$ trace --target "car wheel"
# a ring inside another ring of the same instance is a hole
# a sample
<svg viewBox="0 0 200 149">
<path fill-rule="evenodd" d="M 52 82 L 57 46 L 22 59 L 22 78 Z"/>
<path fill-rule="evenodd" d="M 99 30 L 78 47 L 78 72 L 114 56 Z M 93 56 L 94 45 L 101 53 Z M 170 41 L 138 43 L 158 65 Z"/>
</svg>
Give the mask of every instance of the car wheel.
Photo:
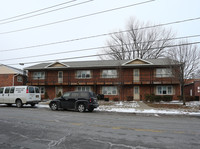
<svg viewBox="0 0 200 149">
<path fill-rule="evenodd" d="M 80 112 L 84 112 L 85 110 L 85 105 L 83 104 L 79 104 L 78 107 L 78 111 Z"/>
<path fill-rule="evenodd" d="M 21 100 L 17 100 L 16 102 L 16 106 L 19 108 L 20 108 L 24 105 L 23 104 Z"/>
<path fill-rule="evenodd" d="M 58 110 L 58 106 L 57 103 L 52 103 L 50 106 L 51 110 L 56 111 L 54 110 Z"/>
<path fill-rule="evenodd" d="M 35 105 L 35 103 L 32 103 L 31 106 L 34 107 Z"/>
<path fill-rule="evenodd" d="M 89 112 L 93 112 L 94 108 L 89 108 L 88 110 Z"/>
</svg>

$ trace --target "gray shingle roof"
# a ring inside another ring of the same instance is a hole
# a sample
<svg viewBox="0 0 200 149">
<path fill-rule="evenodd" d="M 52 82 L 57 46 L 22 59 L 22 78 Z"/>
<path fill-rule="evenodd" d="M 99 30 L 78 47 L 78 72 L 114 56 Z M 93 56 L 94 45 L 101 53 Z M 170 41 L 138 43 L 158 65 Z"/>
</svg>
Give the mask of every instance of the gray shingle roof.
<svg viewBox="0 0 200 149">
<path fill-rule="evenodd" d="M 95 61 L 82 61 L 66 62 L 62 62 L 62 64 L 69 66 L 69 68 L 90 68 L 107 67 L 116 67 L 120 66 L 125 67 L 134 66 L 138 66 L 138 64 L 127 64 L 125 63 L 132 61 L 130 60 L 97 60 Z M 139 64 L 139 66 L 164 66 L 162 65 L 166 66 L 168 65 L 173 61 L 166 58 L 163 58 L 159 59 L 147 59 L 144 61 L 151 63 L 147 65 L 145 64 Z M 47 67 L 54 63 L 41 63 L 39 64 L 24 68 L 26 69 L 24 70 L 44 69 L 52 69 L 51 67 Z M 62 67 L 58 67 L 61 68 L 66 68 L 68 67 L 64 66 Z M 122 65 L 125 64 L 127 65 Z"/>
</svg>

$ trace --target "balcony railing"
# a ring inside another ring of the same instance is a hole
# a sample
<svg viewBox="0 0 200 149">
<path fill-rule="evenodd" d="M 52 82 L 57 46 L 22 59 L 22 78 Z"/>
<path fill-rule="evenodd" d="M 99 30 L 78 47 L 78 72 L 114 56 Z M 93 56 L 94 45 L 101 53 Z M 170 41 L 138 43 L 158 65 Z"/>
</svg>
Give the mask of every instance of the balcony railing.
<svg viewBox="0 0 200 149">
<path fill-rule="evenodd" d="M 89 78 L 80 78 L 82 79 L 77 78 L 74 76 L 63 76 L 63 78 L 61 79 L 57 77 L 59 76 L 47 76 L 43 79 L 39 78 L 28 78 L 27 84 L 30 85 L 72 85 L 121 85 L 146 84 L 179 84 L 179 82 L 177 78 L 173 77 L 159 77 L 147 75 L 141 75 L 135 79 L 133 75 L 123 75 L 119 76 L 113 76 L 110 78 L 104 78 L 101 76 L 92 76 Z"/>
</svg>

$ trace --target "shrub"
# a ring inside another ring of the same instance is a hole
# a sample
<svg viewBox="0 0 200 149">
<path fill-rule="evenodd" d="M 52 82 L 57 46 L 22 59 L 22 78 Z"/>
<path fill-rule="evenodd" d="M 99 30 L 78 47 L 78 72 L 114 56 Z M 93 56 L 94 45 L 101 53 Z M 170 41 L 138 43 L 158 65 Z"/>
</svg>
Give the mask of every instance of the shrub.
<svg viewBox="0 0 200 149">
<path fill-rule="evenodd" d="M 118 99 L 120 98 L 114 98 L 113 101 L 115 101 L 115 102 L 120 100 Z"/>
<path fill-rule="evenodd" d="M 109 98 L 104 98 L 104 101 L 109 101 Z"/>
<path fill-rule="evenodd" d="M 173 96 L 169 95 L 164 95 L 162 98 L 163 101 L 168 102 L 172 101 Z"/>
<path fill-rule="evenodd" d="M 154 94 L 145 94 L 145 101 L 148 102 L 154 102 L 155 96 Z"/>
<path fill-rule="evenodd" d="M 98 101 L 99 100 L 104 100 L 104 94 L 97 94 Z"/>
<path fill-rule="evenodd" d="M 127 101 L 133 101 L 133 96 L 127 96 Z"/>
<path fill-rule="evenodd" d="M 61 97 L 62 95 L 62 93 L 60 92 L 55 96 L 57 97 Z"/>
<path fill-rule="evenodd" d="M 44 97 L 45 99 L 49 99 L 49 96 L 47 92 L 45 92 Z"/>
<path fill-rule="evenodd" d="M 158 96 L 154 95 L 153 99 L 154 97 L 154 102 L 160 102 L 162 100 L 162 96 Z"/>
</svg>

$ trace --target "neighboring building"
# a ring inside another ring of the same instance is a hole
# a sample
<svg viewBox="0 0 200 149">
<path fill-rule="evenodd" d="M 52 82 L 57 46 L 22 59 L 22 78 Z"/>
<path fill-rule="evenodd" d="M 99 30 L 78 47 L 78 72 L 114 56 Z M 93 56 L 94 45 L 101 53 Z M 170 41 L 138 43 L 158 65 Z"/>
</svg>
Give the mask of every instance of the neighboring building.
<svg viewBox="0 0 200 149">
<path fill-rule="evenodd" d="M 180 96 L 180 85 L 178 81 L 174 76 L 172 68 L 169 64 L 169 59 L 150 59 L 146 60 L 138 59 L 132 60 L 107 60 L 91 61 L 69 62 L 65 62 L 43 63 L 29 67 L 25 68 L 25 70 L 28 70 L 28 81 L 27 85 L 35 85 L 39 86 L 43 95 L 46 91 L 50 99 L 54 99 L 59 92 L 63 93 L 67 91 L 80 90 L 85 91 L 87 90 L 92 91 L 98 94 L 103 94 L 111 100 L 116 98 L 122 100 L 126 100 L 131 98 L 135 100 L 144 100 L 145 94 L 168 95 L 172 95 L 174 99 L 178 99 L 178 96 Z"/>
<path fill-rule="evenodd" d="M 12 67 L 6 65 L 0 64 L 0 87 L 7 86 L 15 86 L 24 85 L 26 82 L 27 76 L 26 78 L 26 73 L 22 70 Z"/>
<path fill-rule="evenodd" d="M 190 79 L 186 82 L 191 82 L 189 83 L 184 86 L 184 90 L 186 98 L 186 100 L 200 100 L 200 79 L 194 79 L 192 80 Z"/>
</svg>

